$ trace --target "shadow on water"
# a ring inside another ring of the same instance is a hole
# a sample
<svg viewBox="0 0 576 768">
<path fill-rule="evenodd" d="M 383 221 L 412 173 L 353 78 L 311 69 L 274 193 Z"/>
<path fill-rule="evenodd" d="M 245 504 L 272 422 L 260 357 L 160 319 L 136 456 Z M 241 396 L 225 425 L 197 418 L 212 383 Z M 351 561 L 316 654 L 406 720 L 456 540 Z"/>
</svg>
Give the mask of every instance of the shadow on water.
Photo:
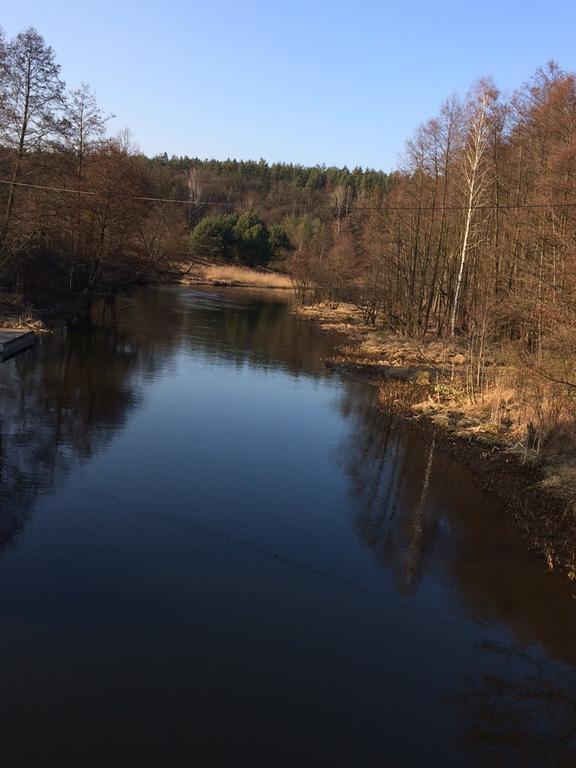
<svg viewBox="0 0 576 768">
<path fill-rule="evenodd" d="M 422 436 L 407 423 L 377 411 L 375 389 L 358 382 L 337 379 L 326 371 L 322 359 L 330 353 L 330 340 L 287 312 L 285 298 L 247 291 L 195 291 L 187 289 L 148 289 L 122 300 L 114 307 L 96 307 L 94 327 L 81 333 L 58 334 L 0 367 L 0 549 L 7 550 L 25 535 L 25 526 L 40 499 L 53 493 L 78 466 L 103 452 L 145 404 L 148 385 L 160 375 L 172 375 L 183 353 L 210 365 L 303 377 L 334 387 L 337 416 L 346 425 L 338 444 L 337 466 L 348 490 L 347 513 L 361 543 L 404 601 L 417 600 L 434 582 L 452 611 L 478 629 L 469 675 L 457 690 L 440 692 L 461 722 L 461 744 L 475 765 L 576 765 L 576 691 L 573 666 L 576 662 L 576 601 L 567 582 L 548 573 L 526 553 L 523 542 L 498 505 L 484 496 L 471 474 L 447 459 L 437 439 Z M 498 640 L 487 639 L 482 628 L 498 630 Z M 312 562 L 305 567 L 310 574 L 325 572 Z M 265 547 L 247 542 L 255 557 Z M 291 563 L 289 557 L 277 557 L 280 563 Z M 225 544 L 234 537 L 222 534 Z"/>
</svg>

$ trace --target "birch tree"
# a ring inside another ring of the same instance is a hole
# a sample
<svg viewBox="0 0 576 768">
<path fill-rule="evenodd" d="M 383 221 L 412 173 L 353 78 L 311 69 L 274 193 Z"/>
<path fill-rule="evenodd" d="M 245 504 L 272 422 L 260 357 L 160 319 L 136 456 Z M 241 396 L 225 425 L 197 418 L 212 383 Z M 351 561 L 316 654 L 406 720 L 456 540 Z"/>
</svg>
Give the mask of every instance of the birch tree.
<svg viewBox="0 0 576 768">
<path fill-rule="evenodd" d="M 490 180 L 488 163 L 490 131 L 490 112 L 498 94 L 490 81 L 482 80 L 477 85 L 468 106 L 470 115 L 468 121 L 467 135 L 462 158 L 462 171 L 464 194 L 464 215 L 463 230 L 450 322 L 450 334 L 454 335 L 464 272 L 475 221 L 475 213 L 485 199 Z"/>
<path fill-rule="evenodd" d="M 343 182 L 337 184 L 330 194 L 330 205 L 331 205 L 335 221 L 336 237 L 340 237 L 341 225 L 342 219 L 348 214 L 349 210 L 351 197 L 349 184 Z"/>
<path fill-rule="evenodd" d="M 3 28 L 0 26 L 0 121 L 2 120 L 5 114 L 6 84 L 6 78 L 7 74 L 6 67 L 6 59 L 7 53 L 5 36 Z"/>
</svg>

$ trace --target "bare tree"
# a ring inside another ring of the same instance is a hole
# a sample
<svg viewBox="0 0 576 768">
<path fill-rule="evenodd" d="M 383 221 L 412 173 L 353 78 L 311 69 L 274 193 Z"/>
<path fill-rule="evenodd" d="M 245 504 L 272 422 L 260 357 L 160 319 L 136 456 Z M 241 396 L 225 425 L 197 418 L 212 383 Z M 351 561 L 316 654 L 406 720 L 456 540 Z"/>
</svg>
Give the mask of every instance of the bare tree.
<svg viewBox="0 0 576 768">
<path fill-rule="evenodd" d="M 474 222 L 475 212 L 485 198 L 490 181 L 487 160 L 489 154 L 490 120 L 490 111 L 498 95 L 493 85 L 487 79 L 478 83 L 469 102 L 470 113 L 467 134 L 467 140 L 464 148 L 462 172 L 464 184 L 465 206 L 462 241 L 452 307 L 450 326 L 451 336 L 455 334 L 455 327 L 463 276 Z"/>
<path fill-rule="evenodd" d="M 330 194 L 330 202 L 333 212 L 335 220 L 336 235 L 337 239 L 340 235 L 342 219 L 348 214 L 351 201 L 351 191 L 349 185 L 344 183 L 339 183 L 332 191 Z"/>
<path fill-rule="evenodd" d="M 82 83 L 80 87 L 72 91 L 66 98 L 64 115 L 61 128 L 63 149 L 66 157 L 73 163 L 72 176 L 76 193 L 73 209 L 70 209 L 70 230 L 72 241 L 72 247 L 70 255 L 68 287 L 70 295 L 72 294 L 75 273 L 80 253 L 82 234 L 86 229 L 83 225 L 83 216 L 88 210 L 88 202 L 82 193 L 87 161 L 103 143 L 106 119 L 97 103 L 95 96 L 87 84 Z M 65 185 L 69 180 L 65 178 Z"/>
<path fill-rule="evenodd" d="M 5 55 L 4 120 L 0 126 L 0 141 L 13 152 L 11 180 L 3 221 L 0 231 L 0 247 L 4 245 L 8 233 L 16 195 L 16 184 L 20 178 L 26 153 L 42 149 L 54 135 L 58 126 L 58 112 L 63 105 L 63 83 L 60 77 L 60 68 L 55 59 L 54 51 L 34 28 L 30 27 L 8 44 Z"/>
<path fill-rule="evenodd" d="M 86 83 L 82 83 L 80 87 L 70 92 L 66 99 L 64 118 L 62 124 L 62 132 L 64 140 L 64 148 L 75 158 L 75 177 L 78 184 L 83 178 L 83 168 L 86 156 L 89 152 L 95 149 L 104 136 L 106 122 L 109 118 L 105 117 L 98 105 L 94 94 Z"/>
<path fill-rule="evenodd" d="M 7 56 L 7 46 L 4 31 L 0 26 L 0 136 L 4 135 L 6 131 L 7 121 L 7 91 L 8 79 Z"/>
</svg>

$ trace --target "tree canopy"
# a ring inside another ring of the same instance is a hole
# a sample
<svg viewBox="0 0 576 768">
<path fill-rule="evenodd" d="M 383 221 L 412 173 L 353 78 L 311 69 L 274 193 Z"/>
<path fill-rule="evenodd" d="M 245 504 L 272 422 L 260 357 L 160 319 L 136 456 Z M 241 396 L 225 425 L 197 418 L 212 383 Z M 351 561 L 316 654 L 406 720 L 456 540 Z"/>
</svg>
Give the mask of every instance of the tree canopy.
<svg viewBox="0 0 576 768">
<path fill-rule="evenodd" d="M 254 211 L 241 214 L 222 214 L 202 219 L 195 227 L 190 238 L 190 248 L 194 258 L 206 260 L 236 261 L 247 266 L 266 266 L 274 256 L 283 250 L 287 251 L 292 247 L 286 230 L 278 224 L 269 227 Z"/>
</svg>

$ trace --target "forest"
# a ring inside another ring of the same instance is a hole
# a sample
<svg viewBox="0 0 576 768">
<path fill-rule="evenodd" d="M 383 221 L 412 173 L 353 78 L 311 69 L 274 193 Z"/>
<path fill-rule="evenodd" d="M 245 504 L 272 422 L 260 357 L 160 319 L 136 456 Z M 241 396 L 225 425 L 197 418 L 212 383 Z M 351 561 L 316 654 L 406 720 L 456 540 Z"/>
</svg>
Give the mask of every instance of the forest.
<svg viewBox="0 0 576 768">
<path fill-rule="evenodd" d="M 0 280 L 4 294 L 34 307 L 58 306 L 58 312 L 73 316 L 87 312 L 95 296 L 117 292 L 137 282 L 154 279 L 169 266 L 195 258 L 229 259 L 261 267 L 292 250 L 286 226 L 297 227 L 303 222 L 327 222 L 332 214 L 334 189 L 346 189 L 341 213 L 348 212 L 354 201 L 366 200 L 387 188 L 390 177 L 380 172 L 257 162 L 209 161 L 163 155 L 148 159 L 137 149 L 128 130 L 111 137 L 106 131 L 110 116 L 101 109 L 89 85 L 67 90 L 54 51 L 35 29 L 27 29 L 10 41 L 0 34 Z"/>
<path fill-rule="evenodd" d="M 536 71 L 515 92 L 503 95 L 489 78 L 477 81 L 465 97 L 452 96 L 408 140 L 398 168 L 394 172 L 234 160 L 224 161 L 140 153 L 128 130 L 111 137 L 107 130 L 110 116 L 101 108 L 88 84 L 68 91 L 54 51 L 32 27 L 9 39 L 0 34 L 0 284 L 4 301 L 73 318 L 87 313 L 94 299 L 207 262 L 231 262 L 289 274 L 298 303 L 336 307 L 343 303 L 357 308 L 366 326 L 423 344 L 433 339 L 457 341 L 466 359 L 465 390 L 472 404 L 499 393 L 490 418 L 498 428 L 510 418 L 511 391 L 523 387 L 523 422 L 531 449 L 538 453 L 544 441 L 574 433 L 573 393 L 576 389 L 576 75 L 551 62 Z"/>
</svg>

